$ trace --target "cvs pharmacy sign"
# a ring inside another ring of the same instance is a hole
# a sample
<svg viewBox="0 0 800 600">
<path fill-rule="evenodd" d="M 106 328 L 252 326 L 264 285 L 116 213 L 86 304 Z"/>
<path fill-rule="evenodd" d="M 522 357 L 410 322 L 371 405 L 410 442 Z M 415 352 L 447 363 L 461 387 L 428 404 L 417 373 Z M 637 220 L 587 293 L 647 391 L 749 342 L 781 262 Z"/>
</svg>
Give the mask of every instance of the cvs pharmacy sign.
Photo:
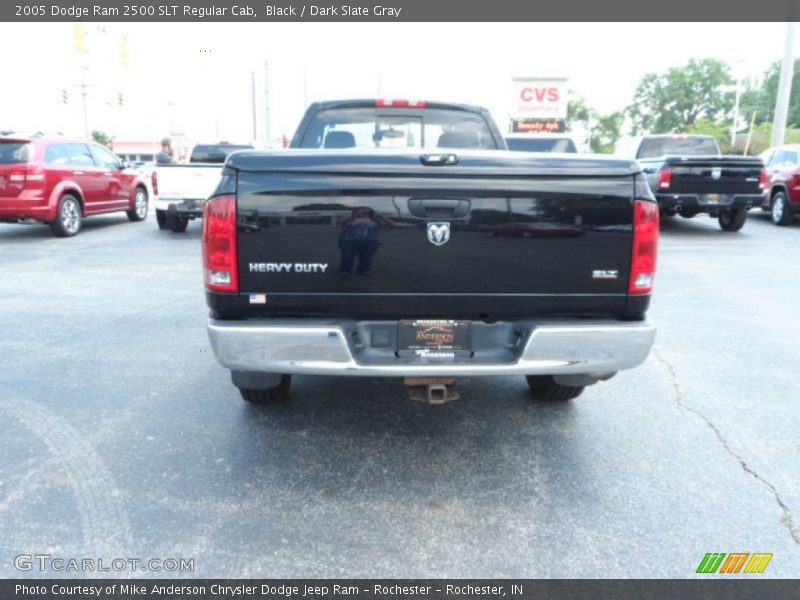
<svg viewBox="0 0 800 600">
<path fill-rule="evenodd" d="M 564 119 L 567 115 L 567 78 L 513 78 L 512 83 L 512 92 L 511 119 L 520 119 L 544 118 L 549 119 Z"/>
</svg>

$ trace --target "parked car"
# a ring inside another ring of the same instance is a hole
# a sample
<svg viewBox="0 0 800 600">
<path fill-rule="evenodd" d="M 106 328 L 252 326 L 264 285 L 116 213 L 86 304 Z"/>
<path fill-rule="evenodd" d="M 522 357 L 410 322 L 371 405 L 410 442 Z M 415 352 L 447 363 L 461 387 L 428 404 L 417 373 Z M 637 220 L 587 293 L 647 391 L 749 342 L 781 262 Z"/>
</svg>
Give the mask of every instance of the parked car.
<svg viewBox="0 0 800 600">
<path fill-rule="evenodd" d="M 156 218 L 159 229 L 167 229 L 177 233 L 184 232 L 190 220 L 201 218 L 203 204 L 216 187 L 222 172 L 223 164 L 229 155 L 238 150 L 253 149 L 250 145 L 221 143 L 195 144 L 187 164 L 156 165 L 151 175 L 151 185 L 155 200 Z"/>
<path fill-rule="evenodd" d="M 762 153 L 767 168 L 768 183 L 764 190 L 761 206 L 762 210 L 770 212 L 772 223 L 783 226 L 791 223 L 800 210 L 800 144 L 792 144 L 772 148 Z"/>
<path fill-rule="evenodd" d="M 569 134 L 553 133 L 519 133 L 515 134 L 507 134 L 505 137 L 509 150 L 515 151 L 536 152 L 567 153 L 579 153 L 578 146 L 573 138 Z"/>
<path fill-rule="evenodd" d="M 9 136 L 0 138 L 0 222 L 44 223 L 49 225 L 56 236 L 75 236 L 80 230 L 84 217 L 124 210 L 131 221 L 142 221 L 147 217 L 149 197 L 147 185 L 143 177 L 134 170 L 128 169 L 122 161 L 106 148 L 92 141 L 62 138 Z"/>
<path fill-rule="evenodd" d="M 767 174 L 762 160 L 757 157 L 735 156 L 722 156 L 715 138 L 705 135 L 676 135 L 667 134 L 641 136 L 620 140 L 614 153 L 619 156 L 635 159 L 642 167 L 650 187 L 655 196 L 662 215 L 671 216 L 678 214 L 688 219 L 703 213 L 717 218 L 722 231 L 739 231 L 745 223 L 748 210 L 761 204 L 763 191 L 767 183 Z"/>
</svg>

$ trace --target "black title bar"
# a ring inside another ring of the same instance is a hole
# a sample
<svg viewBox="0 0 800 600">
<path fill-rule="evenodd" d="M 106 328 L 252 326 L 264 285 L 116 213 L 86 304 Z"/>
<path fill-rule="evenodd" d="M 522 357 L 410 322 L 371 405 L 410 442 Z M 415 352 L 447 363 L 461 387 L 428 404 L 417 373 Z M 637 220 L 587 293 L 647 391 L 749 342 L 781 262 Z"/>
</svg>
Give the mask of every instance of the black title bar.
<svg viewBox="0 0 800 600">
<path fill-rule="evenodd" d="M 288 22 L 292 21 L 331 22 L 531 22 L 580 21 L 601 22 L 624 21 L 742 22 L 751 21 L 795 21 L 797 0 L 763 0 L 759 2 L 735 2 L 728 0 L 673 0 L 658 2 L 643 0 L 365 0 L 317 1 L 223 0 L 213 1 L 191 0 L 186 1 L 116 0 L 94 1 L 79 0 L 35 1 L 3 0 L 0 4 L 0 21 L 35 22 L 75 21 L 110 22 Z M 680 41 L 680 29 L 676 24 L 675 39 Z M 654 40 L 658 43 L 669 43 L 669 40 Z"/>
<path fill-rule="evenodd" d="M 404 580 L 314 580 L 152 579 L 142 580 L 78 579 L 0 580 L 0 597 L 4 600 L 130 600 L 148 598 L 192 600 L 446 600 L 562 600 L 566 598 L 600 600 L 639 599 L 732 600 L 759 599 L 782 600 L 797 597 L 797 582 L 792 580 L 767 580 L 742 577 L 738 580 L 703 577 L 689 580 L 441 580 L 434 579 Z"/>
</svg>

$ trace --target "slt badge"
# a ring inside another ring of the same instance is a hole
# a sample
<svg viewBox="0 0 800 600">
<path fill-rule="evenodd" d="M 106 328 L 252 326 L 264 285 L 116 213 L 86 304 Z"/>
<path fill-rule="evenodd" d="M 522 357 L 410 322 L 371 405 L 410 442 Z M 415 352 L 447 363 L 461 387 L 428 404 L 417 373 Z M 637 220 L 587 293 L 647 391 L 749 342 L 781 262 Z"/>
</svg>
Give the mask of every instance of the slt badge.
<svg viewBox="0 0 800 600">
<path fill-rule="evenodd" d="M 450 235 L 450 223 L 428 223 L 427 228 L 427 232 L 428 240 L 435 245 L 440 246 L 449 241 Z"/>
</svg>

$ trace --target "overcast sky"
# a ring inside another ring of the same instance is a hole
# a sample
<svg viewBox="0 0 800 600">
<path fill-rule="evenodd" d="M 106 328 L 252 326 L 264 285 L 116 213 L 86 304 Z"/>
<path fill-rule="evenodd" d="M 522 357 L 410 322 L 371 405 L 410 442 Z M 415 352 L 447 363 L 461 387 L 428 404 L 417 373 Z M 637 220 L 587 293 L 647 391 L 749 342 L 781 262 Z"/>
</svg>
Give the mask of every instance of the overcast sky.
<svg viewBox="0 0 800 600">
<path fill-rule="evenodd" d="M 173 130 L 183 131 L 193 140 L 249 141 L 252 137 L 252 76 L 256 77 L 258 133 L 263 136 L 264 94 L 264 64 L 267 60 L 271 136 L 291 135 L 307 103 L 313 100 L 355 97 L 417 98 L 487 105 L 503 128 L 508 118 L 510 77 L 569 77 L 569 87 L 602 112 L 624 109 L 642 75 L 684 64 L 691 58 L 714 57 L 735 65 L 741 77 L 760 76 L 769 64 L 782 58 L 785 23 L 633 23 L 615 24 L 593 23 L 370 23 L 364 24 L 272 23 L 86 24 L 88 53 L 83 58 L 91 129 L 102 129 L 122 140 L 158 138 Z M 0 96 L 0 128 L 57 131 L 79 135 L 83 129 L 80 97 L 81 57 L 74 49 L 72 25 L 67 23 L 25 24 L 0 23 L 0 55 L 3 59 L 3 92 Z M 130 68 L 121 67 L 119 44 L 124 37 L 130 47 Z M 62 104 L 63 89 L 69 90 L 69 104 Z M 118 93 L 123 92 L 125 108 L 118 108 Z"/>
</svg>

